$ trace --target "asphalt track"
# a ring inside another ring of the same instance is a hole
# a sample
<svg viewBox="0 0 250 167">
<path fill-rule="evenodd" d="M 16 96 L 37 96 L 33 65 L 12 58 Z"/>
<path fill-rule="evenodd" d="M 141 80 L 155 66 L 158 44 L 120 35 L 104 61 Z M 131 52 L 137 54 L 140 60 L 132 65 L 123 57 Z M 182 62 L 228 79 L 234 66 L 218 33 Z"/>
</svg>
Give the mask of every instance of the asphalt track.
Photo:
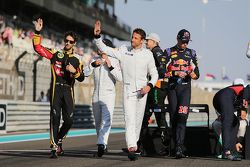
<svg viewBox="0 0 250 167">
<path fill-rule="evenodd" d="M 168 167 L 172 166 L 177 167 L 203 167 L 207 166 L 230 167 L 240 166 L 241 167 L 250 167 L 250 160 L 246 160 L 235 162 L 224 160 L 212 158 L 205 158 L 191 157 L 179 160 L 177 160 L 171 157 L 140 157 L 138 161 L 133 162 L 128 160 L 126 154 L 121 151 L 121 148 L 125 147 L 125 137 L 123 132 L 119 133 L 118 132 L 110 135 L 109 144 L 109 152 L 102 157 L 103 158 L 98 158 L 94 156 L 96 152 L 96 135 L 92 135 L 72 137 L 67 138 L 64 143 L 65 155 L 60 157 L 57 159 L 49 159 L 49 151 L 48 147 L 49 143 L 48 139 L 43 139 L 35 141 L 31 141 L 8 143 L 4 143 L 0 144 L 0 167 L 112 167 L 116 166 L 123 167 L 131 166 L 136 167 L 159 167 L 163 166 Z"/>
</svg>

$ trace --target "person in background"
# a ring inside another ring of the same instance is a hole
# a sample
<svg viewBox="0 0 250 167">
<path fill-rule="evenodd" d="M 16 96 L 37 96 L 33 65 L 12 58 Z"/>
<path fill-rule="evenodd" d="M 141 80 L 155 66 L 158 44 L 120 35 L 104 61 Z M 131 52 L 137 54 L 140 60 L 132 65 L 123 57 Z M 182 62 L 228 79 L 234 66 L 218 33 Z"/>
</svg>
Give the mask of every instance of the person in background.
<svg viewBox="0 0 250 167">
<path fill-rule="evenodd" d="M 4 32 L 6 25 L 4 16 L 0 15 L 0 45 L 4 44 L 3 43 L 3 36 L 2 36 Z"/>
<path fill-rule="evenodd" d="M 45 96 L 43 91 L 41 91 L 40 94 L 40 96 L 37 100 L 37 102 L 47 102 L 48 101 L 47 96 Z"/>
<path fill-rule="evenodd" d="M 241 79 L 236 79 L 233 84 L 233 85 L 222 89 L 218 91 L 215 95 L 213 99 L 213 104 L 216 111 L 219 115 L 219 119 L 213 124 L 214 129 L 217 129 L 216 132 L 219 136 L 221 132 L 222 134 L 222 144 L 223 150 L 222 157 L 233 161 L 238 161 L 242 159 L 234 153 L 237 144 L 238 150 L 240 151 L 242 145 L 239 145 L 240 141 L 240 135 L 242 138 L 244 128 L 242 129 L 243 124 L 246 119 L 247 110 L 248 106 L 249 93 L 250 93 L 249 85 L 245 87 L 243 86 L 244 81 Z M 237 112 L 238 117 L 240 118 L 240 123 L 242 119 L 241 127 L 239 130 L 239 120 L 235 114 L 233 113 Z M 219 127 L 218 121 L 222 122 L 221 123 L 221 128 L 217 128 Z M 237 132 L 239 137 L 238 142 L 237 139 Z"/>
<path fill-rule="evenodd" d="M 145 140 L 148 132 L 148 126 L 150 118 L 154 112 L 158 128 L 161 134 L 161 139 L 164 146 L 168 146 L 169 136 L 167 129 L 168 126 L 166 121 L 166 117 L 165 104 L 164 102 L 167 95 L 167 79 L 165 78 L 166 68 L 166 60 L 164 56 L 163 52 L 159 45 L 160 41 L 160 38 L 158 34 L 154 33 L 150 33 L 146 38 L 146 47 L 152 51 L 156 67 L 158 72 L 159 78 L 154 88 L 152 88 L 148 94 L 146 106 L 143 120 L 141 132 L 140 137 L 139 144 Z M 160 154 L 163 154 L 162 155 L 166 154 L 166 148 L 162 148 Z"/>
</svg>

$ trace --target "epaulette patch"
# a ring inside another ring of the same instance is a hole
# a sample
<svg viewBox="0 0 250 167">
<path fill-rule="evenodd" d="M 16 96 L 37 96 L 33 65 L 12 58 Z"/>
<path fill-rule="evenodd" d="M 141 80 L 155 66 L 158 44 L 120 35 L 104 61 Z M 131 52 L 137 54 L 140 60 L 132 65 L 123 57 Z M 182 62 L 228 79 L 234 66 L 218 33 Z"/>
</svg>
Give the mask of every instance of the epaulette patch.
<svg viewBox="0 0 250 167">
<path fill-rule="evenodd" d="M 176 58 L 177 56 L 177 54 L 173 54 L 172 56 L 171 54 L 171 58 Z"/>
<path fill-rule="evenodd" d="M 169 54 L 171 55 L 176 55 L 177 53 L 177 51 L 174 51 Z"/>
</svg>

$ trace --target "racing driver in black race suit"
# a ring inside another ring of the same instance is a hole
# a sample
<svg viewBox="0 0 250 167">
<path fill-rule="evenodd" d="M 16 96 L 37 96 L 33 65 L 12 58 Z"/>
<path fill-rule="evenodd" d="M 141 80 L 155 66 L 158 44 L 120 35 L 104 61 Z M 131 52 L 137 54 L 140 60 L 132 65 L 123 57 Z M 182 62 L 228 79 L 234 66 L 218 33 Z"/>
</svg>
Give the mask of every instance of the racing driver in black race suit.
<svg viewBox="0 0 250 167">
<path fill-rule="evenodd" d="M 58 153 L 60 155 L 64 154 L 62 147 L 62 141 L 65 137 L 70 128 L 73 123 L 74 97 L 73 87 L 76 78 L 80 82 L 84 80 L 84 75 L 82 71 L 82 64 L 75 53 L 73 47 L 76 45 L 77 37 L 75 33 L 71 31 L 65 33 L 64 40 L 65 44 L 64 48 L 59 50 L 51 49 L 46 48 L 41 45 L 41 38 L 40 32 L 43 26 L 43 19 L 39 18 L 34 21 L 35 29 L 35 33 L 33 39 L 33 43 L 34 49 L 40 56 L 44 57 L 50 61 L 51 65 L 51 77 L 52 75 L 50 94 L 51 92 L 50 103 L 51 108 L 50 115 L 50 140 L 51 154 L 51 158 L 57 158 Z M 62 112 L 63 123 L 61 128 L 59 129 L 60 124 L 61 112 Z"/>
</svg>

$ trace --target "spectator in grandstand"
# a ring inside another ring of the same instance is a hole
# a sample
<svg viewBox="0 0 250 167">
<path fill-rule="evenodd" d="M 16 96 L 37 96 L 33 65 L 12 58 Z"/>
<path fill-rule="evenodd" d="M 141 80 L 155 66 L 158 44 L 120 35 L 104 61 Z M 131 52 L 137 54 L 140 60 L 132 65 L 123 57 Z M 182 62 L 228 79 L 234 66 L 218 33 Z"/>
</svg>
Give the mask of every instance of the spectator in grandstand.
<svg viewBox="0 0 250 167">
<path fill-rule="evenodd" d="M 6 25 L 4 16 L 0 15 L 0 32 L 3 32 L 5 28 Z"/>
<path fill-rule="evenodd" d="M 221 121 L 222 139 L 223 152 L 222 154 L 223 158 L 228 159 L 234 161 L 240 160 L 242 159 L 234 153 L 236 145 L 239 152 L 242 145 L 238 145 L 241 143 L 242 135 L 244 136 L 244 125 L 246 118 L 247 111 L 249 98 L 249 91 L 250 93 L 249 85 L 244 88 L 244 82 L 241 78 L 234 81 L 233 85 L 222 89 L 216 93 L 213 99 L 213 104 L 216 111 L 219 115 L 219 119 L 213 123 L 214 130 L 215 128 L 217 133 L 219 136 L 220 132 L 218 126 L 218 121 Z M 239 119 L 242 120 L 240 124 L 241 128 L 239 130 Z M 238 141 L 236 140 L 238 131 L 238 137 L 239 137 Z M 239 118 L 234 114 L 236 111 Z"/>
<path fill-rule="evenodd" d="M 82 64 L 76 56 L 74 51 L 74 47 L 78 39 L 75 33 L 71 31 L 65 33 L 64 39 L 65 45 L 63 49 L 57 50 L 53 48 L 49 49 L 42 46 L 41 43 L 41 37 L 40 32 L 43 27 L 43 21 L 40 17 L 33 22 L 35 26 L 35 33 L 33 39 L 33 43 L 34 49 L 39 55 L 44 57 L 50 60 L 51 64 L 51 71 L 52 76 L 51 89 L 51 95 L 50 102 L 51 106 L 50 119 L 50 136 L 51 158 L 56 158 L 60 155 L 64 154 L 62 147 L 62 142 L 71 127 L 73 122 L 74 100 L 74 96 L 73 87 L 76 78 L 80 82 L 84 80 L 84 75 L 82 71 Z M 60 124 L 61 112 L 62 112 L 63 123 L 61 128 L 59 129 Z"/>
<path fill-rule="evenodd" d="M 37 100 L 37 102 L 47 102 L 48 101 L 47 96 L 45 96 L 43 91 L 41 91 L 40 94 L 40 96 Z"/>
<path fill-rule="evenodd" d="M 82 57 L 84 56 L 84 48 L 82 47 L 78 47 L 76 52 L 77 52 L 78 55 Z"/>
<path fill-rule="evenodd" d="M 97 134 L 98 157 L 102 157 L 107 149 L 108 139 L 111 127 L 114 109 L 115 103 L 115 86 L 117 81 L 122 81 L 122 75 L 120 67 L 119 60 L 111 57 L 109 58 L 105 55 L 99 51 L 96 51 L 99 53 L 93 57 L 88 66 L 87 65 L 84 69 L 85 76 L 89 76 L 92 72 L 94 75 L 94 90 L 92 98 L 92 104 L 95 121 L 96 130 Z M 111 41 L 107 39 L 103 39 L 103 42 L 108 46 L 114 48 L 114 46 Z"/>
<path fill-rule="evenodd" d="M 2 35 L 3 42 L 4 40 L 9 46 L 13 46 L 12 40 L 13 36 L 13 29 L 11 27 L 7 26 L 4 31 Z"/>
<path fill-rule="evenodd" d="M 25 39 L 26 37 L 26 31 L 23 29 L 21 33 L 21 37 L 20 35 L 21 39 Z"/>
<path fill-rule="evenodd" d="M 5 20 L 4 16 L 0 15 L 0 45 L 3 44 L 2 34 L 3 34 L 6 26 L 5 21 Z"/>
<path fill-rule="evenodd" d="M 145 30 L 138 28 L 133 31 L 131 42 L 131 46 L 126 46 L 124 45 L 118 48 L 112 48 L 106 45 L 103 42 L 101 38 L 101 25 L 100 21 L 96 21 L 94 28 L 94 32 L 95 40 L 97 46 L 100 51 L 106 53 L 108 56 L 116 58 L 120 61 L 121 65 L 123 80 L 123 101 L 125 120 L 125 130 L 126 140 L 128 151 L 128 157 L 130 160 L 134 160 L 138 159 L 138 155 L 137 151 L 138 149 L 137 142 L 139 139 L 142 122 L 147 98 L 147 93 L 153 88 L 156 83 L 158 79 L 158 75 L 153 55 L 151 51 L 142 47 L 146 36 Z M 151 79 L 149 82 L 147 76 L 150 75 Z"/>
<path fill-rule="evenodd" d="M 27 35 L 29 39 L 32 39 L 34 34 L 34 32 L 33 31 L 29 29 L 27 32 L 27 33 L 26 37 Z"/>
</svg>

